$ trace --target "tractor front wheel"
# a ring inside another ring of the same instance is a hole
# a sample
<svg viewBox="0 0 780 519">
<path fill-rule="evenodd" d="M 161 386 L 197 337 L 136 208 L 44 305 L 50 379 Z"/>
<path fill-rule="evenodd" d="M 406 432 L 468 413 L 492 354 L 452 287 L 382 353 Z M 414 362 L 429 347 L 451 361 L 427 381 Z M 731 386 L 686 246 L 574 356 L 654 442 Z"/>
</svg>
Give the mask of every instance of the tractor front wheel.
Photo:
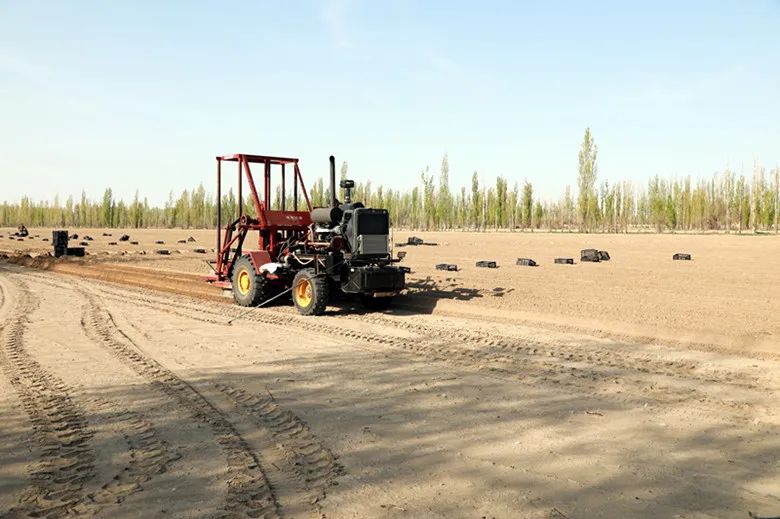
<svg viewBox="0 0 780 519">
<path fill-rule="evenodd" d="M 324 276 L 318 276 L 314 269 L 303 269 L 295 275 L 292 287 L 292 298 L 298 312 L 302 315 L 322 315 L 327 305 L 329 297 L 329 288 L 326 280 Z"/>
<path fill-rule="evenodd" d="M 235 302 L 242 306 L 256 306 L 271 296 L 271 288 L 265 278 L 261 275 L 256 273 L 251 261 L 248 257 L 243 256 L 236 261 L 236 263 L 233 268 L 232 281 L 232 290 Z"/>
</svg>

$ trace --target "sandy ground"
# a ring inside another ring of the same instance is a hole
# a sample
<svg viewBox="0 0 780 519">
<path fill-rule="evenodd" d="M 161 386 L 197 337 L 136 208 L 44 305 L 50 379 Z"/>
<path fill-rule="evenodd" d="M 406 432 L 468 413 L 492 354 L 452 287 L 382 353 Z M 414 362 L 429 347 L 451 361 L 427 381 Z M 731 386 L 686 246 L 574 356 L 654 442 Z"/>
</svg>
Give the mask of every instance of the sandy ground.
<svg viewBox="0 0 780 519">
<path fill-rule="evenodd" d="M 237 307 L 197 279 L 206 271 L 205 256 L 191 252 L 192 247 L 213 247 L 214 231 L 140 231 L 130 235 L 149 254 L 102 254 L 131 248 L 111 245 L 97 230 L 89 249 L 94 254 L 78 261 L 36 262 L 38 269 L 0 261 L 0 517 L 760 517 L 780 516 L 780 273 L 774 264 L 780 241 L 773 236 L 603 236 L 603 235 L 429 233 L 419 235 L 437 246 L 402 247 L 412 270 L 409 294 L 387 313 L 365 313 L 360 307 L 344 304 L 318 318 L 299 317 L 287 304 L 249 311 Z M 613 259 L 601 264 L 552 265 L 553 256 L 573 256 L 587 246 L 609 250 Z M 0 239 L 0 250 L 46 250 L 47 243 Z M 458 262 L 462 270 L 453 274 L 433 270 L 434 262 Z M 154 256 L 157 241 L 184 252 L 167 257 Z M 534 257 L 540 268 L 516 268 L 515 257 Z M 499 261 L 500 269 L 476 269 L 478 258 Z M 673 252 L 692 252 L 695 261 L 671 262 Z M 167 245 L 192 235 L 197 243 Z M 395 242 L 405 241 L 406 233 L 396 233 Z"/>
<path fill-rule="evenodd" d="M 780 255 L 780 237 L 775 235 L 591 235 L 556 233 L 422 233 L 396 232 L 393 241 L 403 245 L 411 233 L 436 246 L 396 247 L 396 251 L 408 252 L 404 264 L 412 268 L 404 304 L 423 312 L 534 324 L 565 331 L 584 331 L 597 335 L 643 342 L 660 341 L 755 354 L 776 354 L 780 327 L 780 273 L 776 260 Z M 86 234 L 95 238 L 86 248 L 89 262 L 129 264 L 166 271 L 209 274 L 208 260 L 214 259 L 215 230 L 135 230 L 77 229 L 80 242 Z M 9 240 L 12 229 L 0 229 L 0 252 L 49 253 L 51 229 L 34 229 L 26 241 Z M 612 261 L 596 264 L 579 262 L 579 251 L 585 247 L 610 251 Z M 540 267 L 517 267 L 514 262 L 519 257 L 535 258 Z M 436 271 L 434 265 L 442 262 L 458 264 L 459 272 Z M 481 259 L 498 261 L 499 269 L 476 268 L 475 261 Z M 674 252 L 688 252 L 694 256 L 691 262 L 671 261 Z M 573 257 L 576 265 L 555 265 L 555 257 Z M 126 233 L 139 245 L 117 241 L 118 237 Z M 171 255 L 156 255 L 158 249 L 167 249 Z M 207 253 L 195 253 L 194 249 L 205 249 Z"/>
</svg>

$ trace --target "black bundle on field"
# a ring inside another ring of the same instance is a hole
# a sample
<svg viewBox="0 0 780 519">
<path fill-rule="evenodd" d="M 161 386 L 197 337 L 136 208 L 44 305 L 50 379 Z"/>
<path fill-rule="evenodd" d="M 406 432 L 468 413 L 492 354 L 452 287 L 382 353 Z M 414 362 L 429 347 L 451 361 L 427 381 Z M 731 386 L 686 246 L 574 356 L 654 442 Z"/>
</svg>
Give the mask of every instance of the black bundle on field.
<svg viewBox="0 0 780 519">
<path fill-rule="evenodd" d="M 497 261 L 487 260 L 476 261 L 476 265 L 477 267 L 486 268 L 498 268 Z"/>
<path fill-rule="evenodd" d="M 581 252 L 581 262 L 601 262 L 601 257 L 597 249 L 582 249 Z"/>
<path fill-rule="evenodd" d="M 417 245 L 422 245 L 424 242 L 424 240 L 418 237 L 412 236 L 410 236 L 407 241 L 407 244 L 410 245 L 416 246 Z"/>
<path fill-rule="evenodd" d="M 53 230 L 52 233 L 52 243 L 55 257 L 60 257 L 67 254 L 68 243 L 69 239 L 68 232 L 67 230 Z"/>
<path fill-rule="evenodd" d="M 690 261 L 692 258 L 691 254 L 687 253 L 675 253 L 673 256 L 673 260 L 683 260 Z"/>
<path fill-rule="evenodd" d="M 82 257 L 85 255 L 85 251 L 84 247 L 68 247 L 66 252 L 68 256 Z"/>
<path fill-rule="evenodd" d="M 54 247 L 67 247 L 69 239 L 68 232 L 65 230 L 53 230 L 52 233 L 52 243 Z"/>
<path fill-rule="evenodd" d="M 458 271 L 458 266 L 455 264 L 440 263 L 440 264 L 435 265 L 436 270 L 453 271 Z"/>
<path fill-rule="evenodd" d="M 130 236 L 126 234 L 123 234 L 119 239 L 119 241 L 128 241 L 130 238 Z"/>
<path fill-rule="evenodd" d="M 573 258 L 555 258 L 554 263 L 559 264 L 567 264 L 574 265 L 575 263 Z"/>
<path fill-rule="evenodd" d="M 534 267 L 538 265 L 537 264 L 534 259 L 526 258 L 517 258 L 516 263 L 516 265 L 521 266 L 530 266 Z"/>
<path fill-rule="evenodd" d="M 600 260 L 603 261 L 608 261 L 611 259 L 609 254 L 607 251 L 601 250 L 602 251 L 597 251 L 599 252 Z"/>
</svg>

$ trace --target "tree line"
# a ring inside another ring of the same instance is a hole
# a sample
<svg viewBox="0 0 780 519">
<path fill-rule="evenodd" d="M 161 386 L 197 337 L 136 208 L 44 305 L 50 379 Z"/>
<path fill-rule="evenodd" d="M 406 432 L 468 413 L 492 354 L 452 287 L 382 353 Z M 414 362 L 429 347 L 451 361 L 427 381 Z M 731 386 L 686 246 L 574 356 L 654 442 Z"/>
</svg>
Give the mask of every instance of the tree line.
<svg viewBox="0 0 780 519">
<path fill-rule="evenodd" d="M 539 229 L 590 232 L 674 231 L 777 232 L 780 213 L 780 167 L 768 171 L 755 161 L 751 177 L 728 170 L 716 172 L 708 178 L 664 178 L 657 176 L 642 184 L 624 181 L 611 184 L 606 181 L 598 182 L 598 149 L 588 128 L 579 151 L 576 193 L 568 186 L 557 200 L 543 200 L 535 195 L 533 184 L 528 180 L 517 181 L 500 175 L 490 184 L 481 181 L 478 172 L 473 173 L 470 186 L 450 189 L 448 156 L 444 155 L 437 175 L 428 167 L 421 171 L 419 184 L 409 189 L 394 189 L 368 182 L 357 182 L 352 197 L 370 207 L 387 208 L 395 227 L 417 230 L 530 230 Z M 0 226 L 91 227 L 152 228 L 214 228 L 217 223 L 217 199 L 201 185 L 175 196 L 172 192 L 163 206 L 152 205 L 137 193 L 130 202 L 115 198 L 109 187 L 100 200 L 89 199 L 83 191 L 79 199 L 69 196 L 63 203 L 57 196 L 51 201 L 34 201 L 28 197 L 0 204 Z M 235 219 L 238 209 L 238 199 L 232 189 L 222 196 L 222 225 Z M 309 187 L 313 206 L 327 206 L 330 194 L 322 177 Z M 273 207 L 280 208 L 280 192 L 277 188 Z M 252 212 L 252 200 L 248 196 L 242 204 Z M 348 167 L 345 162 L 341 168 L 341 178 L 347 178 Z M 285 207 L 292 208 L 292 199 L 288 196 Z M 298 209 L 304 209 L 300 199 Z"/>
</svg>

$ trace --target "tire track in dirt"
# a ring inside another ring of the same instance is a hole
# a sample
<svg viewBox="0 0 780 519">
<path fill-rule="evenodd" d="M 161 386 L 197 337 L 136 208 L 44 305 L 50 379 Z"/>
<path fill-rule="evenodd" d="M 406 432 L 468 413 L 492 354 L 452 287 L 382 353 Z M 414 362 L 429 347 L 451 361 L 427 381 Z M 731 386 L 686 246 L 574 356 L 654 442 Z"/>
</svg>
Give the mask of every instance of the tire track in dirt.
<svg viewBox="0 0 780 519">
<path fill-rule="evenodd" d="M 307 424 L 295 414 L 279 405 L 271 395 L 253 395 L 223 384 L 212 383 L 211 387 L 219 391 L 223 398 L 213 398 L 217 394 L 207 397 L 216 404 L 221 400 L 244 418 L 235 420 L 236 428 L 243 421 L 251 428 L 262 433 L 260 438 L 253 443 L 265 462 L 269 483 L 274 489 L 283 512 L 306 514 L 320 518 L 324 517 L 321 506 L 329 487 L 336 484 L 335 479 L 343 473 L 343 467 L 336 462 L 336 457 L 311 431 Z M 140 328 L 120 314 L 110 314 L 118 331 L 131 341 L 155 340 Z M 277 451 L 277 456 L 271 451 Z"/>
<path fill-rule="evenodd" d="M 697 399 L 701 414 L 722 416 L 723 408 L 739 415 L 740 422 L 754 418 L 745 414 L 753 406 L 737 401 L 711 397 L 696 388 L 665 384 L 662 380 L 648 380 L 615 373 L 617 369 L 636 373 L 640 376 L 653 375 L 667 376 L 684 382 L 698 380 L 739 386 L 730 380 L 719 380 L 713 377 L 699 378 L 681 365 L 678 372 L 663 370 L 656 372 L 646 366 L 642 359 L 629 361 L 627 355 L 617 355 L 612 359 L 612 350 L 603 351 L 597 356 L 538 341 L 526 345 L 523 339 L 495 336 L 475 330 L 446 330 L 419 323 L 402 323 L 400 328 L 422 336 L 413 340 L 394 336 L 344 328 L 326 323 L 325 319 L 347 319 L 347 316 L 325 316 L 314 320 L 296 315 L 291 309 L 273 308 L 250 310 L 216 302 L 177 300 L 175 309 L 163 296 L 141 289 L 113 289 L 105 285 L 104 296 L 126 302 L 129 295 L 133 300 L 156 310 L 212 323 L 225 324 L 228 319 L 238 317 L 253 322 L 332 336 L 382 347 L 389 346 L 411 353 L 419 357 L 447 363 L 469 371 L 477 371 L 501 378 L 509 378 L 530 385 L 541 383 L 566 391 L 581 390 L 593 393 L 594 398 L 636 405 L 652 400 L 660 404 L 674 404 Z M 349 315 L 350 319 L 363 320 L 384 326 L 396 324 L 393 319 L 364 315 Z M 464 344 L 477 344 L 478 349 L 463 348 Z"/>
<path fill-rule="evenodd" d="M 210 427 L 217 442 L 225 453 L 227 464 L 227 491 L 224 508 L 224 517 L 281 517 L 279 504 L 257 457 L 229 420 L 197 390 L 156 361 L 141 353 L 137 346 L 116 326 L 110 313 L 105 310 L 96 296 L 82 286 L 87 303 L 82 321 L 87 336 L 104 346 L 120 360 L 145 379 L 157 390 L 167 395 L 191 413 L 193 417 Z"/>
<path fill-rule="evenodd" d="M 500 360 L 499 350 L 505 354 L 521 355 L 534 359 L 543 359 L 545 365 L 557 359 L 567 364 L 576 364 L 569 367 L 569 374 L 592 379 L 614 379 L 614 374 L 602 372 L 617 369 L 632 371 L 641 374 L 661 375 L 687 381 L 695 380 L 706 383 L 718 383 L 749 390 L 767 386 L 767 382 L 753 376 L 720 370 L 707 371 L 695 360 L 658 360 L 649 355 L 623 351 L 613 348 L 603 348 L 545 342 L 528 337 L 515 337 L 460 328 L 456 329 L 427 325 L 416 321 L 412 323 L 389 317 L 366 314 L 350 314 L 349 316 L 337 315 L 326 316 L 331 319 L 357 321 L 400 329 L 430 338 L 437 338 L 441 343 L 469 344 L 491 349 L 498 355 L 493 361 Z M 136 293 L 140 305 L 169 313 L 210 323 L 225 325 L 228 318 L 240 315 L 246 311 L 225 312 L 219 303 L 207 303 L 192 305 L 177 302 L 177 307 L 172 307 L 168 304 L 147 299 Z M 104 295 L 108 298 L 119 301 L 125 298 L 125 292 L 111 293 L 110 288 Z M 268 307 L 268 311 L 296 317 L 290 310 Z M 203 306 L 208 306 L 217 312 L 207 312 Z M 587 365 L 584 377 L 581 365 Z M 555 369 L 544 376 L 552 376 Z"/>
<path fill-rule="evenodd" d="M 673 404 L 694 399 L 714 409 L 702 410 L 703 414 L 722 416 L 723 407 L 734 413 L 749 409 L 750 405 L 710 398 L 694 388 L 670 388 L 657 381 L 650 384 L 643 380 L 601 371 L 594 371 L 593 366 L 581 367 L 546 350 L 548 343 L 538 343 L 534 346 L 526 346 L 513 339 L 497 346 L 491 337 L 485 335 L 481 349 L 464 349 L 462 345 L 481 341 L 479 334 L 475 339 L 470 331 L 443 332 L 424 325 L 419 327 L 411 326 L 408 330 L 417 333 L 421 330 L 430 334 L 416 340 L 343 328 L 322 322 L 332 316 L 314 320 L 299 316 L 287 309 L 273 308 L 251 311 L 219 303 L 203 302 L 191 303 L 177 300 L 178 309 L 173 309 L 163 296 L 132 290 L 130 296 L 157 310 L 200 320 L 224 324 L 228 319 L 239 316 L 249 321 L 296 330 L 302 330 L 384 347 L 389 346 L 406 351 L 422 358 L 447 363 L 469 371 L 477 371 L 501 378 L 509 378 L 530 385 L 544 383 L 564 391 L 582 390 L 594 393 L 594 398 L 640 406 L 651 399 L 661 404 Z M 125 303 L 128 299 L 127 290 L 121 290 L 107 295 Z M 630 367 L 608 360 L 610 368 L 632 371 Z M 598 392 L 600 383 L 602 387 L 612 384 L 619 389 L 610 389 L 610 393 Z M 753 417 L 741 417 L 742 422 Z M 685 381 L 691 377 L 680 376 Z"/>
<path fill-rule="evenodd" d="M 309 505 L 318 516 L 322 515 L 320 504 L 326 496 L 326 491 L 343 471 L 332 452 L 312 433 L 307 424 L 292 412 L 281 407 L 271 395 L 253 395 L 223 384 L 214 384 L 213 387 L 220 391 L 237 410 L 248 417 L 257 426 L 269 432 L 271 440 L 268 445 L 279 450 L 281 456 L 279 464 L 287 467 L 274 466 L 290 472 L 292 477 L 281 476 L 285 483 L 296 486 L 305 497 L 294 500 Z M 169 306 L 162 308 L 157 304 L 151 304 L 133 298 L 133 307 L 142 306 L 158 311 L 168 310 L 172 313 L 194 319 L 200 317 L 187 311 L 181 312 Z M 118 325 L 116 330 L 126 339 L 132 341 L 135 334 L 143 335 L 142 331 L 133 327 L 134 332 L 125 333 Z M 36 281 L 49 282 L 59 288 L 73 290 L 74 287 L 36 276 Z M 99 298 L 126 302 L 128 298 L 122 298 L 111 296 L 106 297 L 106 291 L 101 290 Z M 213 318 L 204 317 L 207 322 L 218 322 L 224 325 L 224 318 L 218 315 Z M 89 298 L 92 290 L 88 287 L 82 286 L 80 292 Z M 118 318 L 108 313 L 114 326 Z M 123 325 L 132 325 L 131 321 L 125 321 Z M 196 306 L 189 310 L 199 310 Z M 271 477 L 271 483 L 277 482 Z"/>
<path fill-rule="evenodd" d="M 213 385 L 220 391 L 231 399 L 237 407 L 250 416 L 258 426 L 268 429 L 273 435 L 276 445 L 294 468 L 298 480 L 307 494 L 306 501 L 319 509 L 319 504 L 326 496 L 326 491 L 343 472 L 343 468 L 337 461 L 334 455 L 311 431 L 306 423 L 293 413 L 277 404 L 272 394 L 251 394 L 228 385 L 218 383 Z"/>
<path fill-rule="evenodd" d="M 92 435 L 83 412 L 72 400 L 69 390 L 62 381 L 45 371 L 26 351 L 24 345 L 24 336 L 27 326 L 27 316 L 38 307 L 38 302 L 32 295 L 24 283 L 16 281 L 18 295 L 13 309 L 2 328 L 0 363 L 32 424 L 32 439 L 39 449 L 39 461 L 30 474 L 32 486 L 21 499 L 19 506 L 8 511 L 0 517 L 39 517 L 54 518 L 67 516 L 75 512 L 75 507 L 84 500 L 84 484 L 95 476 L 95 453 L 90 441 Z"/>
<path fill-rule="evenodd" d="M 226 319 L 220 314 L 211 315 L 203 311 L 201 307 L 202 302 L 189 304 L 178 301 L 176 306 L 171 306 L 170 301 L 166 302 L 164 297 L 150 295 L 151 290 L 130 286 L 115 289 L 116 284 L 97 280 L 91 283 L 100 285 L 100 298 L 120 302 L 126 302 L 128 293 L 132 295 L 134 304 L 149 309 L 213 324 L 226 325 Z M 23 273 L 38 282 L 65 290 L 74 290 L 74 285 L 61 282 L 51 275 L 31 271 Z"/>
<path fill-rule="evenodd" d="M 125 498 L 142 490 L 142 484 L 150 480 L 156 475 L 164 473 L 170 463 L 180 458 L 178 454 L 170 454 L 167 442 L 161 440 L 154 426 L 142 415 L 129 411 L 113 411 L 121 407 L 118 403 L 104 400 L 94 399 L 91 406 L 104 414 L 104 418 L 108 420 L 110 428 L 123 437 L 130 459 L 121 471 L 100 487 L 96 492 L 88 494 L 82 501 L 73 508 L 76 516 L 94 516 L 105 506 L 122 503 Z"/>
<path fill-rule="evenodd" d="M 755 389 L 760 380 L 756 377 L 731 372 L 707 371 L 696 360 L 658 360 L 650 355 L 615 349 L 544 342 L 528 337 L 515 337 L 469 329 L 432 326 L 416 321 L 412 323 L 376 314 L 327 315 L 331 319 L 357 321 L 400 329 L 428 337 L 436 337 L 443 342 L 464 343 L 519 353 L 533 357 L 553 357 L 569 363 L 595 364 L 604 368 L 617 368 L 647 374 L 660 375 L 704 382 L 715 382 L 748 389 Z M 217 324 L 225 324 L 224 311 L 219 311 L 216 315 L 204 311 L 203 305 L 185 305 L 177 302 L 177 308 L 162 308 L 163 303 L 157 304 L 145 299 L 141 304 L 148 307 L 187 317 Z M 268 311 L 296 317 L 292 312 L 285 309 L 269 308 Z M 106 296 L 121 299 L 123 294 L 109 292 Z M 212 308 L 219 308 L 219 303 L 207 303 Z M 232 312 L 231 318 L 242 313 Z"/>
<path fill-rule="evenodd" d="M 673 377 L 704 382 L 717 382 L 747 389 L 755 389 L 759 379 L 754 376 L 716 371 L 701 373 L 695 371 L 703 369 L 700 363 L 694 360 L 659 360 L 648 354 L 610 348 L 596 347 L 581 344 L 573 345 L 545 342 L 530 337 L 502 335 L 498 333 L 469 329 L 427 325 L 417 321 L 413 323 L 395 318 L 366 314 L 345 316 L 332 316 L 336 319 L 347 319 L 396 328 L 429 336 L 437 336 L 455 342 L 471 343 L 486 347 L 513 350 L 528 355 L 548 356 L 571 362 L 597 364 L 602 367 L 628 369 L 643 373 Z"/>
<path fill-rule="evenodd" d="M 81 408 L 74 403 L 72 393 L 63 381 L 47 372 L 24 349 L 25 316 L 34 311 L 38 303 L 24 283 L 18 283 L 19 301 L 8 322 L 3 323 L 3 348 L 0 352 L 0 361 L 31 420 L 34 441 L 40 448 L 40 461 L 31 473 L 32 487 L 21 497 L 19 505 L 1 515 L 2 518 L 33 517 L 57 518 L 62 517 L 88 517 L 96 515 L 106 506 L 122 502 L 128 496 L 141 490 L 142 483 L 165 471 L 168 464 L 177 457 L 168 454 L 167 444 L 159 439 L 156 431 L 151 424 L 135 413 L 110 411 L 119 407 L 116 403 L 95 400 L 93 407 L 104 412 L 112 431 L 124 438 L 130 458 L 129 463 L 96 491 L 87 494 L 86 483 L 94 479 L 96 454 L 91 443 L 95 428 L 90 427 Z"/>
</svg>

